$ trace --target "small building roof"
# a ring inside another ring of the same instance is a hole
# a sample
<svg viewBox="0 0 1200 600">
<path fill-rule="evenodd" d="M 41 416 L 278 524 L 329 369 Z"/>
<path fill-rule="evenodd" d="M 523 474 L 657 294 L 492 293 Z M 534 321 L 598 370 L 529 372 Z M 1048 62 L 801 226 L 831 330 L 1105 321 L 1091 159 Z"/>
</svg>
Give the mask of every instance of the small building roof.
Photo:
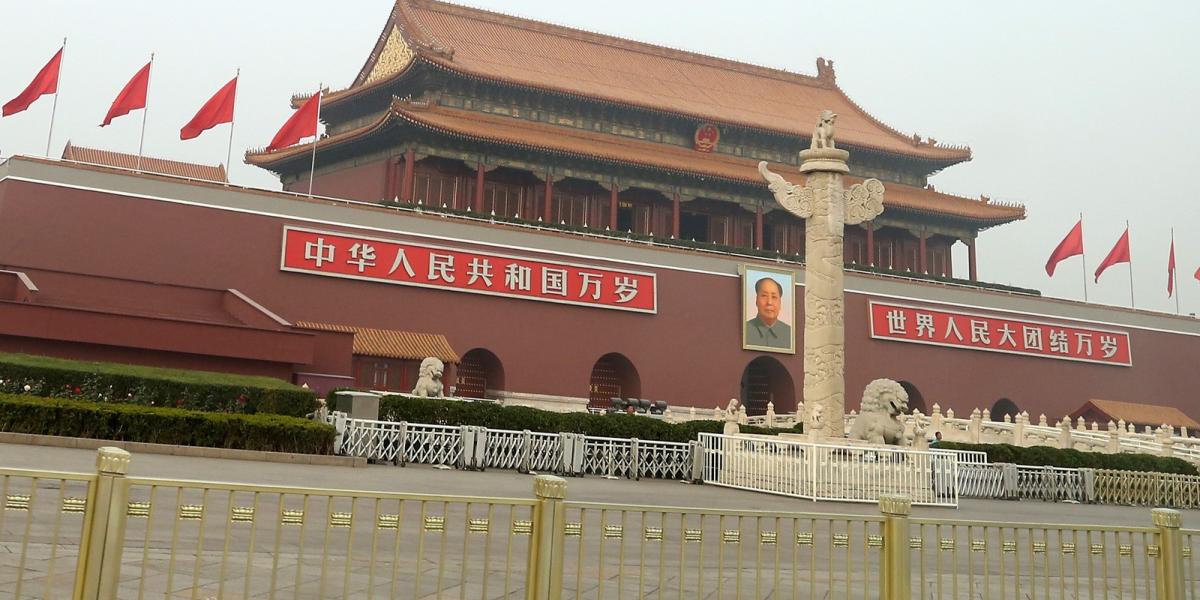
<svg viewBox="0 0 1200 600">
<path fill-rule="evenodd" d="M 221 182 L 226 181 L 226 170 L 224 165 L 206 165 L 146 156 L 141 157 L 140 168 L 137 155 L 105 150 L 76 146 L 68 142 L 61 157 L 65 160 L 110 167 L 195 179 Z"/>
<path fill-rule="evenodd" d="M 421 333 L 306 321 L 296 321 L 295 326 L 305 329 L 346 333 L 354 333 L 353 354 L 357 355 L 408 360 L 420 360 L 432 356 L 446 363 L 460 363 L 460 358 L 443 334 Z"/>
<path fill-rule="evenodd" d="M 537 89 L 787 135 L 809 138 L 817 115 L 825 108 L 838 113 L 838 141 L 851 146 L 951 164 L 971 159 L 970 148 L 946 146 L 895 130 L 866 112 L 836 85 L 832 61 L 818 60 L 816 76 L 804 75 L 585 31 L 432 0 L 398 0 L 372 52 L 350 88 L 329 94 L 324 102 L 331 106 L 369 90 L 385 86 L 419 62 L 468 77 Z"/>
<path fill-rule="evenodd" d="M 1070 415 L 1075 419 L 1092 408 L 1108 416 L 1109 420 L 1115 422 L 1123 420 L 1128 423 L 1155 426 L 1165 424 L 1176 428 L 1185 427 L 1193 431 L 1200 431 L 1200 424 L 1177 408 L 1167 406 L 1096 399 L 1091 399 Z"/>
<path fill-rule="evenodd" d="M 418 102 L 397 101 L 378 120 L 356 129 L 341 132 L 319 141 L 321 152 L 376 135 L 388 135 L 390 127 L 406 124 L 444 135 L 578 157 L 705 177 L 715 177 L 740 183 L 767 187 L 757 169 L 758 160 L 714 153 L 699 153 L 686 148 L 583 130 L 521 120 L 474 111 Z M 966 220 L 984 227 L 997 225 L 1025 218 L 1025 207 L 951 195 L 928 189 L 888 182 L 884 202 L 886 207 L 921 212 Z M 275 170 L 290 160 L 307 160 L 312 151 L 310 142 L 271 152 L 251 152 L 246 155 L 247 163 Z M 847 177 L 847 183 L 860 182 L 859 178 Z"/>
</svg>

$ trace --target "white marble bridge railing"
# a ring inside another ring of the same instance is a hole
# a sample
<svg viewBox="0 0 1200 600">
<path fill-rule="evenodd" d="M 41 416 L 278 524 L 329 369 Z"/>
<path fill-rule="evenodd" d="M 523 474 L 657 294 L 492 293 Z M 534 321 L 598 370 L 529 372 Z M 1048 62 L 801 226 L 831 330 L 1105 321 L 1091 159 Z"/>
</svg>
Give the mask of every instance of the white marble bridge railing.
<svg viewBox="0 0 1200 600">
<path fill-rule="evenodd" d="M 1200 465 L 1200 438 L 1191 437 L 1186 429 L 1177 430 L 1165 424 L 1155 429 L 1147 427 L 1142 433 L 1123 421 L 1102 425 L 1096 422 L 1086 423 L 1081 417 L 1074 421 L 1066 416 L 1051 426 L 1046 416 L 1042 414 L 1034 424 L 1025 412 L 1012 417 L 1006 415 L 1002 421 L 993 421 L 987 409 L 972 411 L 968 418 L 957 418 L 951 409 L 943 414 L 936 403 L 930 415 L 924 415 L 917 411 L 904 417 L 907 434 L 913 436 L 920 435 L 930 437 L 936 432 L 942 432 L 943 440 L 952 442 L 1009 444 L 1024 447 L 1041 445 L 1059 448 L 1069 448 L 1082 451 L 1108 453 L 1141 453 L 1162 456 L 1174 456 Z M 853 411 L 845 417 L 847 432 L 857 415 Z"/>
</svg>

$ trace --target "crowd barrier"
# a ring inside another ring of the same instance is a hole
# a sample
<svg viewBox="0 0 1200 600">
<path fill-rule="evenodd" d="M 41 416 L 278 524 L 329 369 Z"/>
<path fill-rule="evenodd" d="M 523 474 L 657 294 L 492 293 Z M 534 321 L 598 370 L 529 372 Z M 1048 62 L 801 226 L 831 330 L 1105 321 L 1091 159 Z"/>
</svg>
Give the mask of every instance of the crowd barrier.
<svg viewBox="0 0 1200 600">
<path fill-rule="evenodd" d="M 837 444 L 822 444 L 762 436 L 730 436 L 700 433 L 700 444 L 704 452 L 702 476 L 705 483 L 810 499 L 861 502 L 875 502 L 883 494 L 903 494 L 915 504 L 935 506 L 958 506 L 957 478 L 958 456 L 953 451 L 921 450 L 884 446 L 853 446 Z"/>
<path fill-rule="evenodd" d="M 632 479 L 651 478 L 698 480 L 696 442 L 684 443 L 601 437 L 570 433 L 545 433 L 496 429 L 474 426 L 450 426 L 347 418 L 343 413 L 333 412 L 328 419 L 339 431 L 335 443 L 339 454 L 361 457 L 377 462 L 390 462 L 397 465 L 426 464 L 480 470 L 490 468 L 511 469 L 523 472 L 552 473 L 571 476 L 594 475 Z"/>
</svg>

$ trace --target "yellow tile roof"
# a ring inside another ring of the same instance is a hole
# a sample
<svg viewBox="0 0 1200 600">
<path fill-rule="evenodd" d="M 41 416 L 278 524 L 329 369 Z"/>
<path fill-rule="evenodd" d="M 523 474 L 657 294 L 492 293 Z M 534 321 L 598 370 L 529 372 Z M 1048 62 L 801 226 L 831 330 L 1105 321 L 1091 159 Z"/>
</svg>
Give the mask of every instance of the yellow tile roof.
<svg viewBox="0 0 1200 600">
<path fill-rule="evenodd" d="M 353 352 L 356 355 L 413 360 L 420 360 L 430 356 L 435 357 L 447 363 L 457 363 L 461 360 L 444 335 L 391 330 L 346 325 L 301 321 L 297 321 L 294 325 L 306 329 L 350 333 L 354 333 Z"/>
<path fill-rule="evenodd" d="M 1186 427 L 1190 430 L 1196 431 L 1200 430 L 1200 424 L 1177 408 L 1166 406 L 1096 399 L 1091 399 L 1071 416 L 1077 416 L 1081 414 L 1091 405 L 1114 421 L 1124 420 L 1128 423 L 1147 425 L 1158 425 L 1165 424 L 1175 427 Z"/>
</svg>

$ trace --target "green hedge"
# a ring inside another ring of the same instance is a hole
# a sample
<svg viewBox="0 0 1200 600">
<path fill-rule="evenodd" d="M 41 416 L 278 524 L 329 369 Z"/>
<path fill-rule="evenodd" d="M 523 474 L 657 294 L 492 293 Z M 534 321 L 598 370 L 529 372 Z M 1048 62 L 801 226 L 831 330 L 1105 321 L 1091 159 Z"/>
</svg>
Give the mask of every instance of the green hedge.
<svg viewBox="0 0 1200 600">
<path fill-rule="evenodd" d="M 434 399 L 395 395 L 382 397 L 380 404 L 380 415 L 383 420 L 445 425 L 469 425 L 500 429 L 553 433 L 559 432 L 578 433 L 594 436 L 677 442 L 696 441 L 698 433 L 722 433 L 724 423 L 712 420 L 694 421 L 674 424 L 641 415 L 615 414 L 598 415 L 584 412 L 560 413 L 519 406 L 502 406 L 497 404 Z M 741 432 L 755 434 L 800 433 L 800 425 L 793 429 L 771 429 L 741 426 Z"/>
<path fill-rule="evenodd" d="M 1048 446 L 1019 447 L 1005 444 L 976 444 L 949 442 L 940 442 L 934 447 L 940 449 L 969 450 L 985 451 L 991 463 L 1009 463 L 1034 466 L 1051 466 L 1069 468 L 1088 468 L 1200 475 L 1196 466 L 1184 460 L 1173 457 L 1162 457 L 1146 454 L 1111 454 L 1091 452 L 1084 452 L 1072 449 L 1059 449 Z"/>
<path fill-rule="evenodd" d="M 245 413 L 271 413 L 301 417 L 315 410 L 315 396 L 311 391 L 274 378 L 161 368 L 116 363 L 88 362 L 19 354 L 0 354 L 0 393 L 25 394 L 42 397 L 62 397 L 100 402 L 118 402 L 216 412 Z"/>
<path fill-rule="evenodd" d="M 271 414 L 246 415 L 143 406 L 124 403 L 99 403 L 79 400 L 32 397 L 25 395 L 0 394 L 0 431 L 122 441 L 312 454 L 332 454 L 335 431 L 332 426 L 305 419 Z"/>
</svg>

